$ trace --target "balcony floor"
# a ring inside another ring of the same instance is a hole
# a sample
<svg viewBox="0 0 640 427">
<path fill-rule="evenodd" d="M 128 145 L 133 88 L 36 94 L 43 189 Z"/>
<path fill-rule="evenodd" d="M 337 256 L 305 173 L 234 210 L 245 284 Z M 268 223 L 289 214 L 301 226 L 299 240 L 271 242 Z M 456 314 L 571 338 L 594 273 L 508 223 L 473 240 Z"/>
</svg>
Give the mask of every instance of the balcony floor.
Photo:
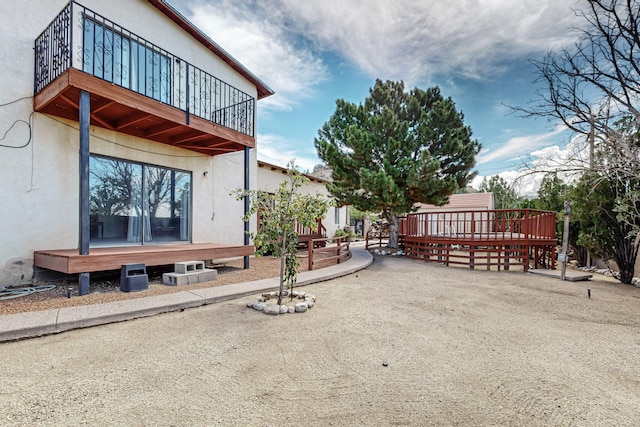
<svg viewBox="0 0 640 427">
<path fill-rule="evenodd" d="M 90 93 L 91 125 L 186 149 L 213 156 L 242 150 L 246 147 L 255 148 L 255 139 L 250 136 L 240 133 L 190 114 L 188 125 L 186 113 L 176 108 L 100 79 L 73 68 L 69 68 L 34 97 L 34 111 L 77 121 L 79 120 L 79 96 L 81 89 Z"/>
</svg>

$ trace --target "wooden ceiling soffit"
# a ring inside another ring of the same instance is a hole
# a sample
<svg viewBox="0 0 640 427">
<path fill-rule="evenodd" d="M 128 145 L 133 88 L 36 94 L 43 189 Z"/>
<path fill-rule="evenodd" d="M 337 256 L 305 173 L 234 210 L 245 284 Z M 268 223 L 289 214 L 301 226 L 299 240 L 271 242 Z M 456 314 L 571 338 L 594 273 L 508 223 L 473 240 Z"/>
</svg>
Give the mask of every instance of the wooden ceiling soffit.
<svg viewBox="0 0 640 427">
<path fill-rule="evenodd" d="M 192 115 L 190 123 L 191 127 L 211 135 L 213 135 L 223 140 L 233 141 L 241 145 L 248 146 L 251 148 L 255 148 L 255 142 L 254 137 L 237 132 L 225 127 L 201 118 Z"/>
<path fill-rule="evenodd" d="M 165 122 L 147 129 L 143 133 L 143 137 L 151 139 L 155 138 L 161 135 L 175 130 L 185 126 L 178 126 L 174 123 L 169 122 Z"/>
<path fill-rule="evenodd" d="M 91 120 L 96 125 L 107 129 L 119 131 L 144 138 L 205 153 L 221 153 L 237 151 L 244 147 L 255 148 L 255 138 L 230 129 L 191 114 L 187 125 L 186 113 L 177 108 L 146 97 L 137 93 L 102 80 L 76 69 L 72 68 L 62 73 L 59 77 L 34 96 L 34 110 L 75 120 L 79 119 L 73 115 L 79 112 L 78 90 L 88 91 L 92 96 Z M 117 118 L 109 116 L 118 105 L 130 111 L 128 115 Z M 57 99 L 63 109 L 66 104 L 69 111 L 56 115 L 54 103 Z M 138 125 L 148 119 L 151 122 Z"/>
<path fill-rule="evenodd" d="M 151 115 L 145 112 L 137 112 L 115 122 L 115 129 L 118 130 L 137 124 L 149 118 Z"/>
<path fill-rule="evenodd" d="M 200 139 L 207 139 L 211 138 L 211 135 L 207 134 L 197 131 L 192 131 L 179 135 L 175 136 L 169 139 L 171 144 L 175 144 L 182 145 L 183 143 L 196 141 Z"/>
<path fill-rule="evenodd" d="M 97 105 L 93 104 L 91 108 L 91 113 L 96 114 L 103 110 L 112 106 L 116 104 L 115 101 L 109 100 L 103 100 Z"/>
</svg>

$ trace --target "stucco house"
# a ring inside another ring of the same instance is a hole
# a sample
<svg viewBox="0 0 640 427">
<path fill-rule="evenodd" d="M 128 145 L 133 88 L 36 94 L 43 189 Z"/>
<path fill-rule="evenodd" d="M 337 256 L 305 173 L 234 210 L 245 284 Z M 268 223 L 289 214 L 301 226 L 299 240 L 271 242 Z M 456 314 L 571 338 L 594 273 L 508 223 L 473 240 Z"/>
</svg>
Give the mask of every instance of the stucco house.
<svg viewBox="0 0 640 427">
<path fill-rule="evenodd" d="M 258 169 L 257 174 L 258 180 L 257 189 L 272 193 L 275 193 L 281 182 L 286 179 L 287 169 L 285 168 L 262 161 L 258 161 Z M 336 206 L 329 208 L 324 218 L 321 218 L 321 222 L 324 229 L 323 234 L 327 237 L 333 237 L 338 229 L 343 229 L 349 224 L 348 211 L 347 206 Z M 308 174 L 302 174 L 309 180 L 307 184 L 301 187 L 299 191 L 303 194 L 321 194 L 328 198 L 332 197 L 326 187 L 327 180 Z"/>
<path fill-rule="evenodd" d="M 430 224 L 431 230 L 428 230 L 430 234 L 445 234 L 454 235 L 458 232 L 457 228 L 463 223 L 470 223 L 475 212 L 485 212 L 495 209 L 493 192 L 479 192 L 477 193 L 468 193 L 454 194 L 450 195 L 448 203 L 442 206 L 438 206 L 430 204 L 418 203 L 414 206 L 416 213 L 427 213 L 427 217 Z M 456 212 L 465 212 L 462 216 Z"/>
<path fill-rule="evenodd" d="M 450 195 L 448 203 L 442 206 L 438 206 L 430 204 L 421 203 L 415 204 L 416 212 L 421 213 L 426 212 L 449 211 L 485 211 L 495 209 L 494 204 L 493 192 L 478 192 L 476 193 L 463 193 Z"/>
<path fill-rule="evenodd" d="M 257 188 L 256 101 L 274 94 L 270 88 L 163 0 L 83 0 L 79 3 L 62 0 L 5 0 L 1 16 L 0 115 L 0 163 L 2 171 L 0 212 L 2 243 L 0 247 L 0 286 L 29 283 L 40 269 L 80 275 L 80 293 L 88 291 L 90 272 L 119 268 L 124 262 L 143 262 L 150 265 L 197 259 L 213 259 L 231 256 L 247 256 L 253 253 L 242 217 L 246 206 L 229 195 L 229 188 Z"/>
</svg>

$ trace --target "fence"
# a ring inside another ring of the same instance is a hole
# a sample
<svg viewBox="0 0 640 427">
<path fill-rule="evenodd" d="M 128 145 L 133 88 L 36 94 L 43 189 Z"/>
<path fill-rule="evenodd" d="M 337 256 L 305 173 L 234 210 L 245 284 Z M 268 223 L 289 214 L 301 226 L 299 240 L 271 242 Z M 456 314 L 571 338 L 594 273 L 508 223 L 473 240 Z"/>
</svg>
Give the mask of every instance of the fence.
<svg viewBox="0 0 640 427">
<path fill-rule="evenodd" d="M 315 264 L 331 260 L 335 260 L 339 263 L 351 257 L 350 248 L 350 236 L 341 236 L 339 237 L 325 238 L 311 239 L 308 249 L 308 269 L 309 271 L 313 270 Z"/>
</svg>

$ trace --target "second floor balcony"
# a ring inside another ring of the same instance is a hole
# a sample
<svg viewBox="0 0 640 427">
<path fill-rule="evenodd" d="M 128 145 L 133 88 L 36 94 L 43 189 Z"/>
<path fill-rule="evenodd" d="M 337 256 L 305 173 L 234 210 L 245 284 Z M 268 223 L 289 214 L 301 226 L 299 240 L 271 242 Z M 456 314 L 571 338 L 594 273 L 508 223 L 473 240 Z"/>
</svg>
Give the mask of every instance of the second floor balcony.
<svg viewBox="0 0 640 427">
<path fill-rule="evenodd" d="M 79 95 L 82 90 L 90 92 L 92 125 L 211 155 L 223 154 L 255 146 L 254 132 L 255 122 L 255 98 L 72 0 L 56 17 L 35 41 L 34 109 L 39 112 L 78 121 Z"/>
</svg>

